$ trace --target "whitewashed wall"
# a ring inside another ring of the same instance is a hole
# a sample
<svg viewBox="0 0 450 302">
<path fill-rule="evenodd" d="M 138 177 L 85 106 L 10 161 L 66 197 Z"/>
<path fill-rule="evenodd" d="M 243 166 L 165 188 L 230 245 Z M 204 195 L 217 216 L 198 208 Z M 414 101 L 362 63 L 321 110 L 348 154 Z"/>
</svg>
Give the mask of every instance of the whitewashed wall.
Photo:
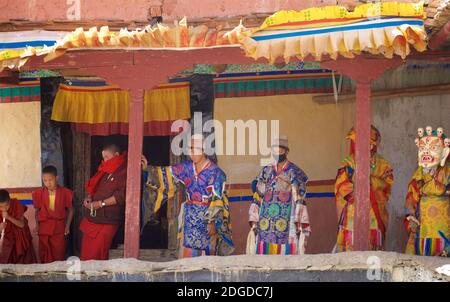
<svg viewBox="0 0 450 302">
<path fill-rule="evenodd" d="M 0 188 L 35 187 L 41 185 L 41 178 L 40 174 L 41 166 L 40 135 L 40 102 L 28 102 L 26 103 L 4 103 L 0 104 Z"/>
</svg>

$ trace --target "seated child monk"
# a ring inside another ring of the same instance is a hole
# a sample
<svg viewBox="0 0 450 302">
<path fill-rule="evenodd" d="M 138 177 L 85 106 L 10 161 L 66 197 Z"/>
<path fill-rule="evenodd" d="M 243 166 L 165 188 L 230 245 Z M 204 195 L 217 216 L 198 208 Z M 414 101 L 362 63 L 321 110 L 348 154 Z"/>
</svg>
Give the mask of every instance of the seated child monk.
<svg viewBox="0 0 450 302">
<path fill-rule="evenodd" d="M 70 233 L 70 227 L 73 216 L 72 198 L 73 194 L 71 190 L 67 188 L 58 185 L 57 169 L 53 166 L 45 166 L 42 171 L 42 181 L 44 186 L 33 193 L 33 203 L 36 210 L 37 231 L 39 236 L 39 257 L 41 263 L 48 263 L 56 261 L 63 261 L 65 258 L 65 236 Z"/>
<path fill-rule="evenodd" d="M 11 199 L 7 190 L 0 190 L 0 214 L 1 220 L 0 227 L 1 234 L 0 241 L 0 263 L 5 264 L 29 264 L 36 263 L 36 258 L 32 243 L 32 238 L 27 219 L 23 216 L 28 207 L 23 205 L 16 199 Z"/>
</svg>

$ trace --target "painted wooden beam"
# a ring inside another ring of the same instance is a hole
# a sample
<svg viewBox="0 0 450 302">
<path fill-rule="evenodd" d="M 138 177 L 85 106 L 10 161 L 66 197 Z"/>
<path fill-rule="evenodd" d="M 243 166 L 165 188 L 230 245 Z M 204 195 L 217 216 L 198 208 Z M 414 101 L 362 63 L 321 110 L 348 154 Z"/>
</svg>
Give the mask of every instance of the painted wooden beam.
<svg viewBox="0 0 450 302">
<path fill-rule="evenodd" d="M 429 48 L 435 50 L 433 49 L 437 49 L 447 42 L 450 34 L 450 21 L 449 21 L 441 28 L 437 34 L 433 35 L 428 43 Z"/>
<path fill-rule="evenodd" d="M 48 62 L 44 62 L 44 56 L 38 56 L 30 57 L 26 63 L 21 68 L 22 70 L 45 69 L 71 69 L 84 68 L 103 67 L 118 66 L 116 65 L 125 66 L 129 66 L 133 65 L 133 51 L 117 50 L 78 50 L 76 51 L 68 51 L 62 56 Z"/>
<path fill-rule="evenodd" d="M 371 101 L 389 99 L 403 97 L 427 96 L 436 95 L 450 94 L 450 84 L 438 84 L 436 85 L 411 87 L 392 89 L 372 91 L 371 94 Z M 335 104 L 335 99 L 333 94 L 325 94 L 323 95 L 317 95 L 313 96 L 313 101 L 319 104 Z M 338 103 L 347 103 L 354 102 L 356 98 L 356 93 L 345 93 L 343 94 L 339 94 L 338 99 Z"/>
<path fill-rule="evenodd" d="M 175 67 L 175 71 L 180 71 L 182 66 L 192 66 L 192 64 L 245 64 L 268 63 L 262 59 L 256 61 L 253 59 L 245 56 L 243 50 L 237 46 L 185 50 L 160 50 L 142 49 L 138 50 L 112 49 L 90 49 L 70 50 L 60 57 L 44 63 L 44 56 L 38 56 L 30 57 L 21 69 L 23 70 L 46 69 L 62 70 L 69 69 L 85 69 L 97 67 L 106 67 L 121 68 L 125 66 L 143 67 L 147 68 L 147 72 L 157 69 L 157 66 L 163 66 Z M 163 70 L 159 69 L 157 75 Z"/>
<path fill-rule="evenodd" d="M 151 51 L 147 50 L 136 50 L 134 57 L 134 64 L 139 66 L 142 65 L 151 65 L 155 64 L 160 65 L 171 65 L 166 63 L 170 62 L 175 66 L 184 64 L 184 61 L 187 61 L 189 66 L 196 64 L 254 64 L 258 62 L 264 63 L 264 60 L 256 61 L 251 58 L 245 56 L 243 50 L 239 47 L 229 46 L 231 47 L 197 49 L 189 50 L 155 50 Z"/>
</svg>

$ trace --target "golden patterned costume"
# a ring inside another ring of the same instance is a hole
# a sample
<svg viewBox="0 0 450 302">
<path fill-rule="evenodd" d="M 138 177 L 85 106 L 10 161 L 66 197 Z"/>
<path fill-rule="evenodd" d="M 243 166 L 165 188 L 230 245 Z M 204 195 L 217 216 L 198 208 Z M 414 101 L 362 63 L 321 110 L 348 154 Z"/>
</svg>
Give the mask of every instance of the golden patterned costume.
<svg viewBox="0 0 450 302">
<path fill-rule="evenodd" d="M 450 206 L 449 199 L 450 197 L 448 193 L 450 184 L 450 162 L 443 167 L 439 166 L 434 174 L 425 173 L 423 167 L 418 167 L 409 183 L 406 201 L 406 207 L 409 215 L 414 215 L 420 223 L 417 229 L 413 230 L 408 224 L 407 228 L 410 234 L 406 249 L 406 253 L 411 254 L 431 256 L 438 256 L 445 250 L 445 240 L 439 233 L 439 231 L 443 233 L 446 238 L 450 238 Z"/>
<path fill-rule="evenodd" d="M 375 153 L 377 144 L 379 143 L 379 133 L 377 129 L 372 126 L 371 137 L 371 144 L 374 145 L 374 152 L 371 158 L 370 181 L 370 200 L 371 204 L 370 217 L 370 250 L 383 250 L 386 233 L 388 218 L 387 205 L 391 192 L 393 181 L 393 171 L 389 162 L 379 155 Z M 350 155 L 346 158 L 342 162 L 336 178 L 335 187 L 335 193 L 338 221 L 338 229 L 337 240 L 335 248 L 335 252 L 352 251 L 353 247 L 354 213 L 355 211 L 354 202 L 354 176 L 356 167 L 354 153 L 354 148 L 355 132 L 352 128 L 347 138 L 351 140 Z"/>
</svg>

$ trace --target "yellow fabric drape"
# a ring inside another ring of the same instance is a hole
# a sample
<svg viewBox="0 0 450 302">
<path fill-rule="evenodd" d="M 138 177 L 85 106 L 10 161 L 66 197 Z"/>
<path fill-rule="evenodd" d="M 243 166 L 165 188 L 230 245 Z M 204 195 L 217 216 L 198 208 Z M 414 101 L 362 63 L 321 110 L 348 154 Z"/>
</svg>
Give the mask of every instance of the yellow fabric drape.
<svg viewBox="0 0 450 302">
<path fill-rule="evenodd" d="M 99 123 L 127 123 L 129 118 L 129 108 L 130 96 L 128 91 L 122 90 L 117 86 L 84 87 L 76 86 L 60 85 L 60 88 L 56 96 L 53 108 L 52 116 L 52 120 L 63 122 L 82 123 L 94 124 Z M 185 82 L 181 83 L 169 84 L 162 84 L 151 90 L 145 91 L 144 100 L 144 122 L 161 121 L 172 121 L 190 118 L 190 101 L 189 84 Z"/>
<path fill-rule="evenodd" d="M 156 88 L 145 92 L 144 97 L 145 106 L 144 113 L 144 117 L 145 121 L 172 121 L 182 119 L 189 119 L 191 115 L 190 110 L 190 92 L 188 83 L 178 83 L 174 84 L 161 84 Z"/>
<path fill-rule="evenodd" d="M 97 123 L 107 123 L 128 122 L 129 108 L 129 93 L 121 89 L 117 86 L 87 87 L 77 87 L 65 85 L 61 85 L 55 98 L 52 115 L 52 120 L 63 122 L 84 123 L 94 124 Z"/>
</svg>

